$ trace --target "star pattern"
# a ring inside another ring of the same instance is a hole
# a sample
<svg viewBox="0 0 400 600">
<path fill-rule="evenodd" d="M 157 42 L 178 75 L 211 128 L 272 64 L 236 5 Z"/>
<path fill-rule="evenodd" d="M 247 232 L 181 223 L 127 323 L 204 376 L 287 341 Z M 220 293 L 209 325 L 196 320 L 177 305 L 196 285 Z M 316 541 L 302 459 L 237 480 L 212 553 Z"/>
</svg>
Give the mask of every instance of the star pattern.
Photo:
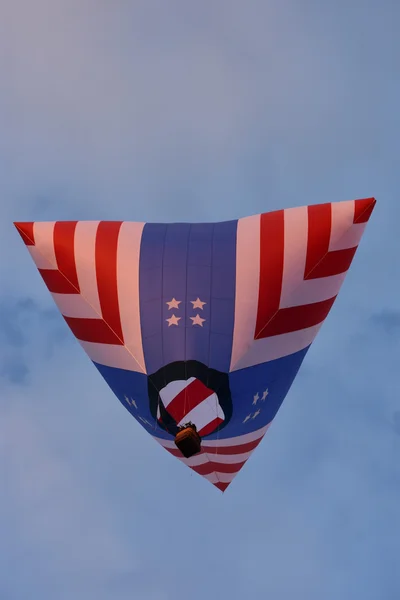
<svg viewBox="0 0 400 600">
<path fill-rule="evenodd" d="M 202 327 L 203 327 L 203 322 L 206 320 L 203 318 L 201 318 L 199 314 L 195 314 L 197 315 L 194 317 L 190 317 L 190 318 L 192 321 L 192 325 L 198 325 Z"/>
<path fill-rule="evenodd" d="M 179 309 L 179 304 L 183 301 L 179 301 L 174 298 L 176 297 L 173 297 L 171 301 L 168 302 L 167 300 L 166 304 L 168 305 L 168 310 L 173 309 Z"/>
<path fill-rule="evenodd" d="M 199 309 L 203 310 L 203 306 L 207 303 L 203 301 L 202 302 L 198 296 L 197 299 L 194 301 L 189 301 L 192 303 L 193 307 L 193 309 L 199 308 Z"/>
<path fill-rule="evenodd" d="M 253 413 L 248 414 L 245 418 L 242 423 L 244 424 L 249 421 L 249 420 L 257 418 L 257 417 L 261 412 L 261 410 L 259 409 Z"/>
<path fill-rule="evenodd" d="M 204 300 L 203 302 L 198 295 L 195 300 L 190 301 L 193 310 L 197 309 L 204 310 L 204 305 L 207 304 Z M 189 316 L 192 322 L 192 326 L 196 325 L 202 327 L 206 319 L 201 317 L 199 313 L 196 313 L 195 316 Z M 168 327 L 173 326 L 178 326 L 181 319 L 182 318 L 173 313 L 172 313 L 170 317 L 165 320 L 168 322 Z M 174 296 L 171 300 L 166 302 L 169 311 L 170 310 L 174 309 L 179 311 L 179 306 L 182 302 L 181 300 L 177 300 Z"/>
<path fill-rule="evenodd" d="M 134 399 L 130 398 L 129 397 L 125 395 L 124 398 L 125 402 L 130 406 L 132 406 L 136 409 L 138 408 L 136 403 Z"/>
<path fill-rule="evenodd" d="M 259 401 L 264 402 L 269 394 L 269 391 L 267 387 L 262 393 L 262 394 L 261 398 L 259 392 L 257 392 L 253 395 L 252 406 L 257 406 L 257 405 Z M 251 420 L 253 420 L 257 418 L 261 412 L 261 408 L 257 408 L 253 414 L 252 412 L 248 414 L 242 422 L 244 424 Z"/>
<path fill-rule="evenodd" d="M 171 317 L 166 319 L 166 320 L 168 323 L 168 327 L 172 326 L 173 325 L 178 326 L 178 323 L 181 318 L 182 317 L 178 317 L 174 314 L 172 314 Z"/>
</svg>

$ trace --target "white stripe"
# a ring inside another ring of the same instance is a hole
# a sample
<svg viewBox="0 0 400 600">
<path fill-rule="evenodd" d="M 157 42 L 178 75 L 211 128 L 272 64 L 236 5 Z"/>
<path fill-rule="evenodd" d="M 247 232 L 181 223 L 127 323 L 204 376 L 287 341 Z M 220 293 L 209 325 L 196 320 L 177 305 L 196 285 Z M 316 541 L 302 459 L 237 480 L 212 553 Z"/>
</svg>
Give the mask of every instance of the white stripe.
<svg viewBox="0 0 400 600">
<path fill-rule="evenodd" d="M 249 350 L 234 366 L 230 371 L 233 371 L 252 366 L 281 358 L 302 350 L 312 343 L 324 321 L 312 327 L 289 333 L 277 335 L 262 339 L 256 340 Z"/>
<path fill-rule="evenodd" d="M 231 483 L 237 474 L 237 472 L 235 473 L 224 473 L 214 472 L 208 475 L 203 475 L 203 477 L 207 479 L 209 481 L 214 484 L 217 483 Z"/>
<path fill-rule="evenodd" d="M 254 339 L 258 305 L 259 282 L 260 272 L 260 215 L 246 217 L 238 220 L 237 233 L 236 266 L 235 316 L 234 325 L 232 351 L 230 370 L 234 370 L 236 364 L 246 353 L 252 344 Z"/>
<path fill-rule="evenodd" d="M 117 266 L 117 284 L 121 324 L 123 335 L 124 343 L 136 360 L 138 364 L 138 371 L 146 373 L 144 357 L 140 319 L 139 284 L 139 276 L 140 248 L 144 223 L 128 222 L 123 222 L 120 229 L 118 241 Z"/>
<path fill-rule="evenodd" d="M 77 274 L 81 296 L 91 308 L 91 318 L 102 318 L 97 283 L 95 257 L 95 249 L 96 237 L 99 221 L 79 221 L 76 226 L 74 241 L 74 248 L 75 262 Z"/>
<path fill-rule="evenodd" d="M 32 257 L 36 264 L 37 268 L 52 269 L 57 269 L 57 264 L 54 245 L 54 230 L 55 222 L 35 222 L 33 226 L 33 231 L 36 250 L 30 252 Z"/>
<path fill-rule="evenodd" d="M 187 380 L 176 380 L 171 382 L 160 391 L 160 396 L 163 403 L 166 408 L 174 399 L 180 393 L 189 385 L 196 379 L 192 377 Z"/>
<path fill-rule="evenodd" d="M 205 449 L 210 446 L 225 447 L 236 446 L 240 446 L 257 440 L 263 437 L 266 432 L 272 423 L 270 423 L 255 431 L 240 436 L 229 438 L 222 439 L 214 441 L 214 442 L 210 440 L 202 442 L 202 445 Z"/>
<path fill-rule="evenodd" d="M 251 451 L 246 453 L 230 455 L 212 454 L 203 453 L 194 456 L 190 458 L 178 457 L 183 462 L 190 467 L 198 466 L 212 462 L 224 464 L 238 464 L 247 461 L 251 455 L 253 451 Z"/>
<path fill-rule="evenodd" d="M 355 206 L 355 201 L 349 201 L 332 204 L 332 231 L 329 250 L 334 251 L 357 247 L 366 228 L 367 222 L 363 223 L 354 224 Z"/>
<path fill-rule="evenodd" d="M 55 270 L 55 265 L 49 261 L 47 255 L 42 254 L 43 248 L 41 250 L 36 246 L 30 245 L 26 246 L 37 268 L 40 269 Z"/>
<path fill-rule="evenodd" d="M 353 201 L 331 203 L 331 216 L 332 220 L 330 241 L 329 246 L 329 251 L 335 251 L 350 248 L 356 246 L 359 241 L 359 227 L 354 231 L 355 202 Z M 357 243 L 353 242 L 358 239 Z M 363 232 L 365 226 L 362 229 Z"/>
<path fill-rule="evenodd" d="M 367 223 L 366 221 L 365 223 L 353 224 L 351 228 L 344 233 L 341 239 L 334 244 L 332 244 L 332 248 L 329 250 L 341 250 L 353 248 L 357 247 L 359 244 L 366 227 Z"/>
<path fill-rule="evenodd" d="M 142 372 L 136 360 L 135 359 L 124 346 L 94 343 L 78 340 L 81 345 L 92 361 L 102 365 L 136 372 Z"/>
<path fill-rule="evenodd" d="M 285 308 L 310 304 L 319 302 L 330 299 L 336 296 L 339 292 L 348 271 L 333 276 L 308 280 L 303 282 L 293 293 L 287 305 L 283 303 L 280 308 Z"/>
<path fill-rule="evenodd" d="M 218 402 L 218 399 L 215 393 L 214 393 L 200 403 L 184 416 L 182 420 L 177 425 L 183 425 L 187 422 L 191 422 L 195 424 L 199 432 L 207 425 L 218 417 L 224 420 L 224 414 Z"/>
<path fill-rule="evenodd" d="M 304 277 L 307 254 L 308 236 L 308 207 L 300 207 L 284 210 L 284 256 L 283 277 L 280 304 L 280 308 L 292 307 L 296 302 L 293 297 L 304 283 Z"/>
<path fill-rule="evenodd" d="M 99 318 L 99 316 L 88 303 L 80 294 L 64 294 L 52 293 L 52 297 L 61 313 L 66 317 L 85 318 Z"/>
</svg>

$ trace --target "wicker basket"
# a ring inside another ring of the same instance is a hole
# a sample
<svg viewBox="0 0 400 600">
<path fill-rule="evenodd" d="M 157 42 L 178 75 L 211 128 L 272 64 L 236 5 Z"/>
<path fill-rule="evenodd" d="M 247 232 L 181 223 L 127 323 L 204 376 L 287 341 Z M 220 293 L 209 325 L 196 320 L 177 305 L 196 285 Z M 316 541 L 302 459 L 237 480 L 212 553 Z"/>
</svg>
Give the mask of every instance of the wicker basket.
<svg viewBox="0 0 400 600">
<path fill-rule="evenodd" d="M 189 458 L 197 454 L 201 451 L 201 439 L 196 430 L 191 426 L 187 426 L 180 430 L 177 434 L 175 438 L 175 444 L 185 458 Z"/>
</svg>

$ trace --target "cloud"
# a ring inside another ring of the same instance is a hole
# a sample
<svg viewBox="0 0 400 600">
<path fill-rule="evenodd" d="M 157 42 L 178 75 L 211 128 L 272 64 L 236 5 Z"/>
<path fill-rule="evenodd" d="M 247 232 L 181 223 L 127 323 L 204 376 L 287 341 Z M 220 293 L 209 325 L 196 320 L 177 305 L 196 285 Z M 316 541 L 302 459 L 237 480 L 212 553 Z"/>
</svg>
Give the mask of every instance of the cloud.
<svg viewBox="0 0 400 600">
<path fill-rule="evenodd" d="M 85 598 L 94 593 L 100 599 L 109 597 L 110 589 L 118 579 L 139 577 L 142 564 L 139 546 L 128 539 L 116 518 L 113 504 L 105 493 L 108 483 L 103 480 L 104 491 L 96 489 L 96 473 L 101 474 L 101 464 L 107 464 L 109 448 L 101 448 L 105 440 L 112 440 L 109 430 L 112 420 L 104 411 L 110 398 L 96 397 L 96 386 L 90 390 L 81 385 L 81 377 L 85 378 L 85 363 L 81 364 L 81 355 L 72 351 L 65 339 L 59 340 L 57 351 L 41 355 L 42 345 L 49 349 L 54 332 L 54 326 L 41 329 L 42 344 L 37 347 L 34 340 L 27 335 L 23 344 L 19 343 L 19 350 L 29 347 L 31 372 L 28 386 L 15 386 L 15 382 L 6 382 L 1 386 L 0 421 L 0 442 L 2 492 L 0 518 L 4 542 L 4 563 L 9 567 L 2 574 L 3 585 L 11 590 L 10 597 L 23 598 L 29 589 L 38 589 L 49 597 L 66 598 Z M 98 436 L 99 444 L 96 448 L 88 441 L 93 435 Z M 74 351 L 79 350 L 78 344 L 74 344 Z M 90 473 L 94 466 L 94 475 Z"/>
<path fill-rule="evenodd" d="M 26 384 L 30 382 L 29 377 L 31 370 L 50 358 L 61 344 L 66 340 L 72 341 L 69 332 L 65 328 L 64 322 L 61 316 L 54 306 L 42 308 L 38 303 L 29 296 L 21 297 L 3 295 L 0 299 L 0 376 L 14 384 Z M 36 354 L 32 357 L 32 348 Z"/>
<path fill-rule="evenodd" d="M 382 311 L 371 316 L 371 321 L 372 325 L 381 329 L 385 334 L 394 335 L 398 334 L 400 326 L 400 311 L 390 310 L 382 310 Z"/>
<path fill-rule="evenodd" d="M 0 33 L 0 245 L 0 481 L 6 482 L 0 498 L 2 586 L 0 596 L 6 598 L 144 598 L 166 600 L 188 592 L 192 599 L 226 595 L 233 600 L 250 594 L 284 600 L 299 595 L 311 600 L 362 597 L 366 600 L 395 598 L 400 585 L 395 560 L 399 554 L 398 381 L 398 198 L 398 37 L 394 25 L 399 8 L 391 2 L 364 4 L 360 2 L 310 3 L 221 0 L 200 4 L 171 0 L 138 0 L 134 2 L 17 0 L 1 4 Z M 162 451 L 120 406 L 67 329 L 11 222 L 15 220 L 87 219 L 219 220 L 281 207 L 375 195 L 379 201 L 344 286 L 295 383 L 264 441 L 224 496 Z"/>
<path fill-rule="evenodd" d="M 25 586 L 39 585 L 48 594 L 54 593 L 59 598 L 75 597 L 84 598 L 86 585 L 95 586 L 100 597 L 104 597 L 102 587 L 109 577 L 127 572 L 135 572 L 140 564 L 140 559 L 128 545 L 116 534 L 106 506 L 100 499 L 95 497 L 85 481 L 77 475 L 46 439 L 32 417 L 14 409 L 7 415 L 2 414 L 1 427 L 2 451 L 8 459 L 4 473 L 8 488 L 3 488 L 2 513 L 8 541 L 7 556 L 9 571 L 3 574 L 3 580 L 14 579 L 14 592 L 23 595 Z"/>
<path fill-rule="evenodd" d="M 400 411 L 396 411 L 393 415 L 393 423 L 395 432 L 399 435 L 400 435 Z"/>
<path fill-rule="evenodd" d="M 380 113 L 377 94 L 369 88 L 375 70 L 381 98 L 388 81 L 379 76 L 378 65 L 370 59 L 377 51 L 365 44 L 365 58 L 372 68 L 353 77 L 358 58 L 349 56 L 348 48 L 354 49 L 354 32 L 338 44 L 317 19 L 307 19 L 295 4 L 265 3 L 216 2 L 208 7 L 189 5 L 177 0 L 167 7 L 161 2 L 136 1 L 132 6 L 73 0 L 67 3 L 42 0 L 34 5 L 22 0 L 4 6 L 1 37 L 5 60 L 1 78 L 7 93 L 3 102 L 4 125 L 2 159 L 8 170 L 4 193 L 19 198 L 19 211 L 27 210 L 35 198 L 46 198 L 45 214 L 110 215 L 115 211 L 115 197 L 121 198 L 118 210 L 128 211 L 128 217 L 174 219 L 177 215 L 215 218 L 215 199 L 220 197 L 221 185 L 229 190 L 231 208 L 226 203 L 216 211 L 227 216 L 233 211 L 243 211 L 243 193 L 250 203 L 273 205 L 270 182 L 265 177 L 265 169 L 282 195 L 293 195 L 306 176 L 314 197 L 323 191 L 307 177 L 311 169 L 325 180 L 324 193 L 346 197 L 363 194 L 375 186 L 368 174 L 357 175 L 364 160 L 380 160 L 383 133 L 390 133 L 391 123 L 381 127 L 387 113 Z M 335 169 L 331 172 L 326 156 L 335 154 Z M 368 91 L 372 102 L 354 100 Z M 254 177 L 261 180 L 264 188 L 255 190 Z M 390 44 L 391 36 L 386 32 L 386 44 Z M 188 195 L 190 204 L 181 201 Z M 375 144 L 363 143 L 372 138 Z"/>
</svg>

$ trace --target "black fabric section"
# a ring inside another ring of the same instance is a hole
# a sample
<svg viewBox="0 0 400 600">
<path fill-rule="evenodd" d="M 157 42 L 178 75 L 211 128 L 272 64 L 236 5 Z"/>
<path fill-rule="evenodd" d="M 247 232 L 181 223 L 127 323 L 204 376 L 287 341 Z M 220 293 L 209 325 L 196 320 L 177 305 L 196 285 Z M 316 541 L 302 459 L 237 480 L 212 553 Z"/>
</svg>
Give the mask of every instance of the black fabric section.
<svg viewBox="0 0 400 600">
<path fill-rule="evenodd" d="M 196 378 L 218 395 L 220 404 L 225 416 L 225 420 L 215 429 L 213 433 L 222 429 L 228 424 L 232 416 L 232 401 L 229 383 L 229 378 L 228 374 L 209 368 L 204 364 L 194 360 L 189 361 L 179 361 L 171 363 L 163 367 L 156 372 L 148 377 L 148 392 L 150 404 L 150 411 L 154 419 L 157 421 L 157 406 L 159 405 L 162 422 L 159 426 L 174 436 L 178 430 L 177 423 L 167 411 L 159 395 L 160 390 L 173 381 L 180 380 L 186 380 L 192 377 Z"/>
</svg>

